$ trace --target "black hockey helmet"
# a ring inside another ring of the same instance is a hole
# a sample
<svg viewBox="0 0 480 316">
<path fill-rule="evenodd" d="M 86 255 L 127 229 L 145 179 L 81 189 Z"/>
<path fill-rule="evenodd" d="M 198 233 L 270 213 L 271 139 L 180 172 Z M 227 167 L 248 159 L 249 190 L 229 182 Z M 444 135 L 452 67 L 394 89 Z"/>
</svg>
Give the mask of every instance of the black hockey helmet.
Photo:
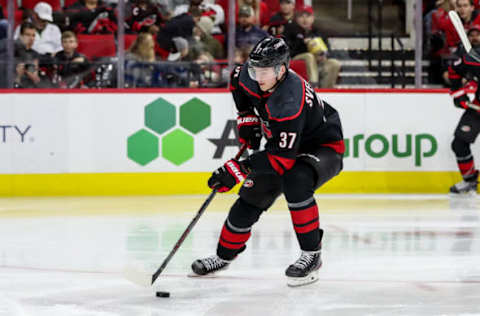
<svg viewBox="0 0 480 316">
<path fill-rule="evenodd" d="M 281 65 L 285 65 L 287 71 L 289 66 L 290 60 L 290 52 L 288 46 L 283 38 L 269 36 L 264 38 L 257 43 L 249 54 L 248 65 L 249 68 L 254 67 L 274 67 L 277 73 L 279 70 Z"/>
</svg>

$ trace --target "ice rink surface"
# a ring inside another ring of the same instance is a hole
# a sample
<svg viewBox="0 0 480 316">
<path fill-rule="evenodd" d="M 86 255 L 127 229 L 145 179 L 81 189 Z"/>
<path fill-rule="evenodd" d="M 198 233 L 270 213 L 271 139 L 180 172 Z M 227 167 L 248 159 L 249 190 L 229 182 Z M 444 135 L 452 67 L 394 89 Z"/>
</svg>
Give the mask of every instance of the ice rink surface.
<svg viewBox="0 0 480 316">
<path fill-rule="evenodd" d="M 202 203 L 206 196 L 49 198 L 22 198 L 0 199 L 0 315 L 80 316 L 225 315 L 480 315 L 480 201 L 477 197 L 465 198 L 451 198 L 446 195 L 414 196 L 406 195 L 350 196 L 336 195 L 317 195 L 321 224 L 325 231 L 323 256 L 324 265 L 320 271 L 320 282 L 299 288 L 287 288 L 284 270 L 299 257 L 299 250 L 285 202 L 281 199 L 263 216 L 254 228 L 247 249 L 224 271 L 215 278 L 191 278 L 187 276 L 194 259 L 214 254 L 221 226 L 235 195 L 218 195 L 156 283 L 153 288 L 140 288 L 122 277 L 122 268 L 131 263 L 139 264 L 153 273 L 167 255 Z M 156 298 L 154 290 L 171 291 L 171 298 Z"/>
</svg>

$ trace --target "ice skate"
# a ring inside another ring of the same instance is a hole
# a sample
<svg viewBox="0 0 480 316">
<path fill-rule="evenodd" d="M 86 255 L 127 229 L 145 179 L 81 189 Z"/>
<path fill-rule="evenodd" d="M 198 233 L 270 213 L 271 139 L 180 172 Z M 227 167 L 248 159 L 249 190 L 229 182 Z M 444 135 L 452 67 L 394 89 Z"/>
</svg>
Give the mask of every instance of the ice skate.
<svg viewBox="0 0 480 316">
<path fill-rule="evenodd" d="M 472 179 L 474 180 L 468 181 L 462 180 L 462 181 L 450 187 L 450 193 L 455 195 L 460 194 L 465 195 L 474 195 L 477 193 L 477 189 L 478 183 L 477 178 Z"/>
<path fill-rule="evenodd" d="M 218 255 L 214 255 L 203 259 L 198 259 L 193 262 L 191 266 L 193 274 L 189 276 L 213 276 L 216 272 L 227 269 L 231 261 L 224 260 L 217 256 Z"/>
<path fill-rule="evenodd" d="M 287 285 L 293 287 L 305 285 L 318 281 L 318 271 L 322 264 L 321 257 L 321 250 L 316 251 L 303 251 L 299 259 L 294 263 L 288 267 L 285 273 L 287 277 Z"/>
</svg>

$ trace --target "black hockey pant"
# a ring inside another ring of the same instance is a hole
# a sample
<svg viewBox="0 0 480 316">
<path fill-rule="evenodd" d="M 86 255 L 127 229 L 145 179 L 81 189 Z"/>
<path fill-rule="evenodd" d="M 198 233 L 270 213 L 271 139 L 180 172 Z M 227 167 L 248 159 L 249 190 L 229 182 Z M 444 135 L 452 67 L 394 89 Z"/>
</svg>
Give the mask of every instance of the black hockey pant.
<svg viewBox="0 0 480 316">
<path fill-rule="evenodd" d="M 477 173 L 475 168 L 473 156 L 471 152 L 470 145 L 474 143 L 480 131 L 480 113 L 471 109 L 467 109 L 462 116 L 456 128 L 454 140 L 452 142 L 451 146 L 456 156 L 458 167 L 464 179 L 468 181 L 469 180 L 476 177 Z"/>
</svg>

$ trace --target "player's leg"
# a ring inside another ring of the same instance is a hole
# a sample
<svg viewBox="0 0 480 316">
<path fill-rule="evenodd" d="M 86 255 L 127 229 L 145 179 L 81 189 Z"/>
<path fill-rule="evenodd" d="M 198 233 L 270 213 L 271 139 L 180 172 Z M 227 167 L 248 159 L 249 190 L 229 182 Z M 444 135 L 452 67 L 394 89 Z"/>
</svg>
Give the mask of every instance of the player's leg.
<svg viewBox="0 0 480 316">
<path fill-rule="evenodd" d="M 322 266 L 321 255 L 321 243 L 324 231 L 320 228 L 318 208 L 314 196 L 314 191 L 323 184 L 339 173 L 342 168 L 342 157 L 330 148 L 322 148 L 314 153 L 301 155 L 292 169 L 285 173 L 283 180 L 284 193 L 288 203 L 294 229 L 302 252 L 300 258 L 294 263 L 287 268 L 286 272 L 288 286 L 298 286 L 308 284 L 318 280 L 318 269 Z"/>
<path fill-rule="evenodd" d="M 247 177 L 239 193 L 239 197 L 231 208 L 222 228 L 217 247 L 217 254 L 208 258 L 196 260 L 192 265 L 193 272 L 198 275 L 207 275 L 227 268 L 231 261 L 246 248 L 246 243 L 250 237 L 252 227 L 258 220 L 263 211 L 267 210 L 274 202 L 281 192 L 281 182 L 279 177 L 275 175 L 265 174 L 257 174 L 253 173 Z"/>
<path fill-rule="evenodd" d="M 478 171 L 475 167 L 474 162 L 474 158 L 470 149 L 471 144 L 474 142 L 480 130 L 480 114 L 473 110 L 466 110 L 462 116 L 455 131 L 455 136 L 451 146 L 455 154 L 458 166 L 463 179 L 462 181 L 454 185 L 450 189 L 450 193 L 474 193 L 477 191 Z"/>
</svg>

